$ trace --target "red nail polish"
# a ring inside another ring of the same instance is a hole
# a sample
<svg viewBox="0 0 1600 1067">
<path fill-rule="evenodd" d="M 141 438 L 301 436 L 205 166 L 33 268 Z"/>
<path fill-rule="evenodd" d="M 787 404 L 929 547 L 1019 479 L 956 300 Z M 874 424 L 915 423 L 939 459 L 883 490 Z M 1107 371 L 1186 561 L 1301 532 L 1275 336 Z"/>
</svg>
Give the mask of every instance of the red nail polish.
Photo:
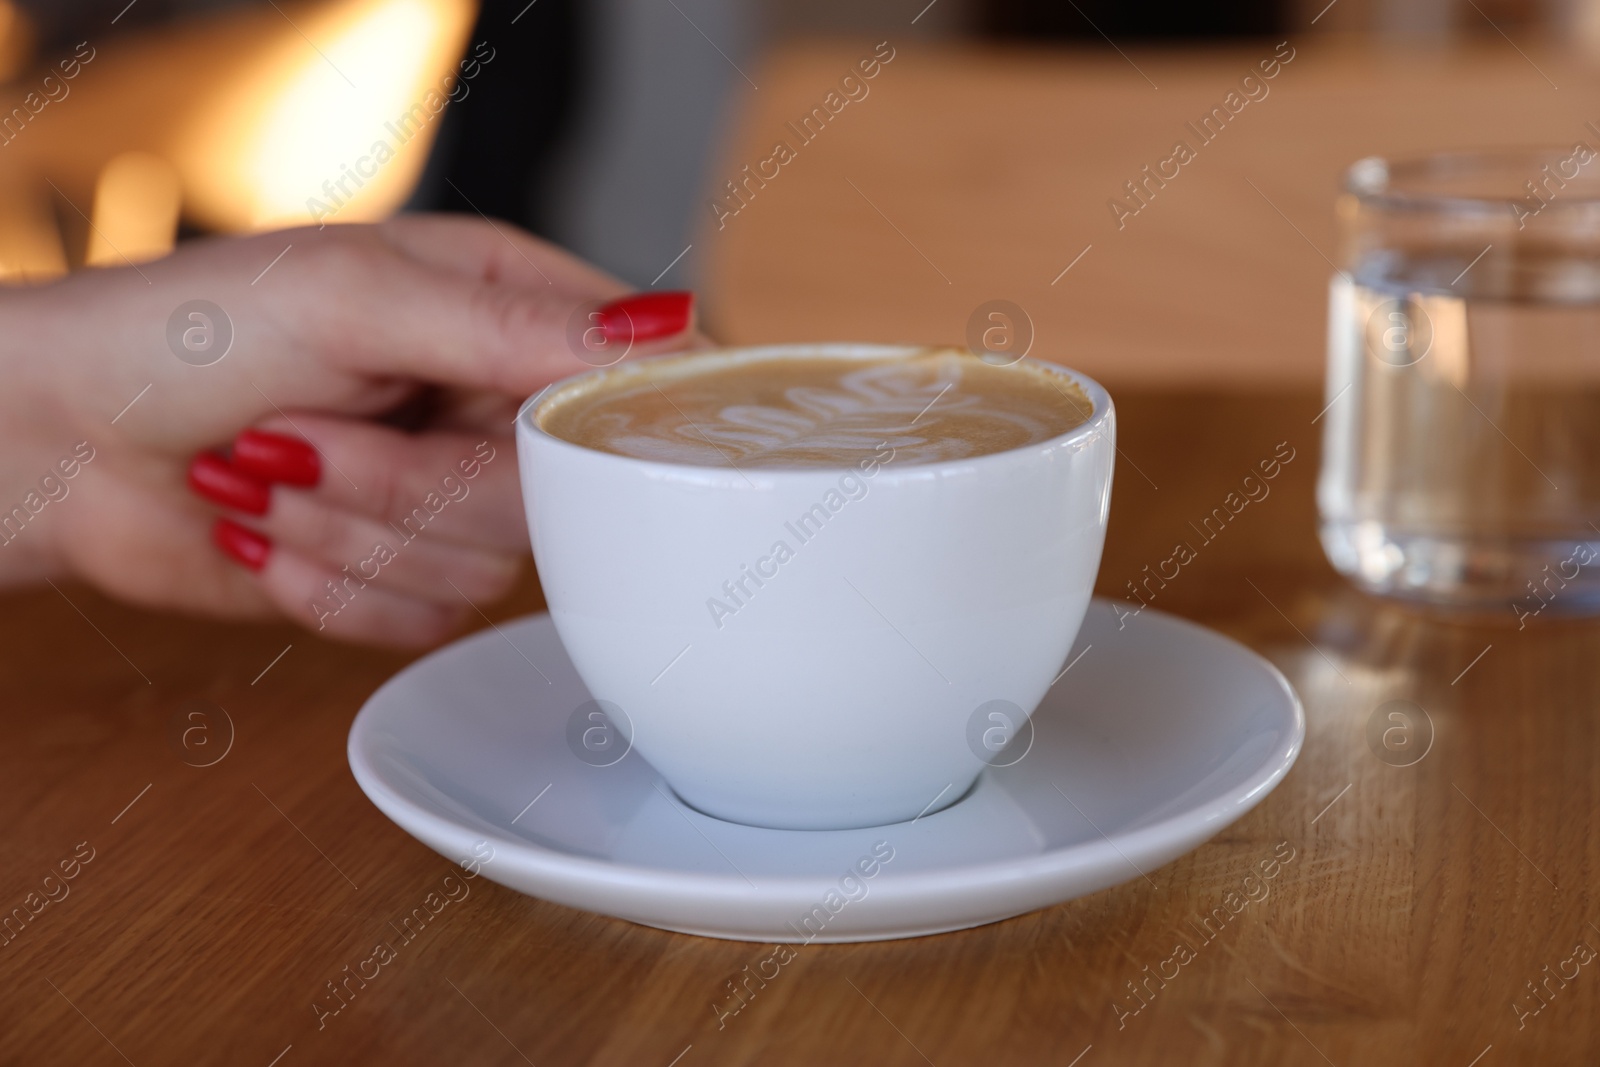
<svg viewBox="0 0 1600 1067">
<path fill-rule="evenodd" d="M 220 456 L 210 453 L 201 453 L 191 464 L 188 471 L 188 485 L 197 494 L 219 505 L 254 515 L 261 515 L 267 512 L 270 500 L 270 486 L 257 478 L 238 470 Z"/>
<path fill-rule="evenodd" d="M 258 572 L 265 566 L 272 547 L 270 539 L 233 521 L 223 518 L 216 521 L 212 530 L 213 542 L 225 553 L 235 561 L 254 572 Z"/>
<path fill-rule="evenodd" d="M 234 468 L 263 480 L 301 487 L 313 487 L 319 483 L 321 472 L 321 460 L 315 449 L 301 439 L 258 430 L 246 430 L 238 435 L 233 444 L 231 461 Z"/>
<path fill-rule="evenodd" d="M 683 291 L 640 293 L 606 304 L 596 311 L 607 341 L 648 341 L 677 335 L 689 329 L 693 318 L 695 298 L 693 292 Z"/>
</svg>

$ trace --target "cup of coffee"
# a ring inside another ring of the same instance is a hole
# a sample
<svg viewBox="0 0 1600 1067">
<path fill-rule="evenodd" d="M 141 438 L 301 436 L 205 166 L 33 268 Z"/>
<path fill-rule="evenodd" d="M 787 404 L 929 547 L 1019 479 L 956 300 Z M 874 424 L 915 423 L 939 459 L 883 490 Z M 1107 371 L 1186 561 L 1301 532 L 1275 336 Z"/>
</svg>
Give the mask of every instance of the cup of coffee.
<svg viewBox="0 0 1600 1067">
<path fill-rule="evenodd" d="M 1032 360 L 1001 367 L 953 350 L 865 345 L 786 345 L 700 352 L 627 362 L 560 382 L 525 405 L 516 424 L 521 479 L 534 552 L 550 612 L 568 654 L 595 699 L 685 803 L 716 818 L 765 827 L 838 830 L 914 819 L 960 799 L 988 762 L 970 739 L 989 706 L 1030 714 L 1060 672 L 1089 602 L 1103 546 L 1115 453 L 1113 404 L 1101 386 L 1077 373 Z"/>
</svg>

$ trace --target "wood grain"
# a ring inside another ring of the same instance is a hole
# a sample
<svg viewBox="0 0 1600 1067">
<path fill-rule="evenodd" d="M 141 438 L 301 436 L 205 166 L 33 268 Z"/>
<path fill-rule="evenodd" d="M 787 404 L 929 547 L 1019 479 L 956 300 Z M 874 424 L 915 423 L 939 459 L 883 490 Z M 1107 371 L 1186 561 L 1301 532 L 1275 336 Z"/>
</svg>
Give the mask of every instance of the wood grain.
<svg viewBox="0 0 1600 1067">
<path fill-rule="evenodd" d="M 18 907 L 82 841 L 94 857 L 0 952 L 6 1009 L 0 1020 L 0 1061 L 20 1063 L 121 1063 L 211 1063 L 302 1063 L 653 1064 L 793 1064 L 1033 1064 L 1110 1063 L 1459 1065 L 1494 1045 L 1482 1063 L 1592 1063 L 1600 972 L 1588 965 L 1520 1028 L 1514 1006 L 1581 941 L 1600 948 L 1593 898 L 1600 666 L 1593 622 L 1516 629 L 1511 615 L 1469 622 L 1416 614 L 1351 592 L 1324 565 L 1314 538 L 1315 394 L 1128 390 L 1119 396 L 1126 463 L 1118 473 L 1101 593 L 1114 596 L 1283 441 L 1296 451 L 1266 499 L 1251 505 L 1159 594 L 1154 606 L 1205 622 L 1263 652 L 1289 674 L 1305 700 L 1311 732 L 1298 766 L 1260 808 L 1210 843 L 1143 880 L 979 930 L 886 944 L 805 947 L 740 1015 L 716 1025 L 725 982 L 771 948 L 669 934 L 536 901 L 479 879 L 320 1031 L 312 1003 L 450 871 L 449 864 L 385 820 L 360 794 L 344 763 L 344 733 L 363 699 L 403 662 L 396 656 L 329 644 L 284 627 L 222 625 L 132 611 L 77 587 L 28 591 L 0 599 L 4 746 L 0 750 L 0 905 Z M 1136 1013 L 1128 985 L 1164 968 L 1182 928 L 1217 906 L 1281 846 L 1293 851 L 1261 899 L 1236 916 Z M 1437 732 L 1429 753 L 1413 767 L 1389 766 L 1367 746 L 1367 721 L 1382 704 L 1402 698 L 1425 708 Z M 200 699 L 225 709 L 237 734 L 226 756 L 208 768 L 185 764 L 170 729 Z M 501 616 L 534 609 L 539 595 L 531 580 Z"/>
</svg>

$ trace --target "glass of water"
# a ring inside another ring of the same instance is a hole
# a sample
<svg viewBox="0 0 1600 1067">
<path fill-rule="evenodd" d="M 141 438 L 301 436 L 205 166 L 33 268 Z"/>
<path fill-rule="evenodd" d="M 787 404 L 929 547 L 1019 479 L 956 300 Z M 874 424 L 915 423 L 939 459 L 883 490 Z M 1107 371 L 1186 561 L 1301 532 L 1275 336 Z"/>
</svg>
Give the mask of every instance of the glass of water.
<svg viewBox="0 0 1600 1067">
<path fill-rule="evenodd" d="M 1430 603 L 1512 613 L 1523 626 L 1536 615 L 1600 612 L 1600 158 L 1582 141 L 1563 149 L 1439 154 L 1410 160 L 1364 159 L 1350 168 L 1338 206 L 1341 268 L 1331 281 L 1324 451 L 1318 491 L 1322 543 L 1335 568 L 1369 592 Z"/>
</svg>

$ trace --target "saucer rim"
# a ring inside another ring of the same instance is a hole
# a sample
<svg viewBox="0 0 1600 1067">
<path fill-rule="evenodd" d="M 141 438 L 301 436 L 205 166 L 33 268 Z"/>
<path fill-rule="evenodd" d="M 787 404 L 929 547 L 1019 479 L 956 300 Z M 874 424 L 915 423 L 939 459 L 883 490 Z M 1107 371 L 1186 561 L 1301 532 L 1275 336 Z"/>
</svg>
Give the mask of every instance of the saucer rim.
<svg viewBox="0 0 1600 1067">
<path fill-rule="evenodd" d="M 486 833 L 424 807 L 386 783 L 368 753 L 376 748 L 376 707 L 386 692 L 406 686 L 413 672 L 429 669 L 436 657 L 460 651 L 475 642 L 500 640 L 506 627 L 550 618 L 547 611 L 521 616 L 450 643 L 409 664 L 370 695 L 351 724 L 346 749 L 351 771 L 363 792 L 398 828 L 445 855 L 470 849 L 475 842 L 486 841 L 496 849 L 494 864 L 503 862 L 552 885 L 581 890 L 648 891 L 660 899 L 712 901 L 743 904 L 792 893 L 814 894 L 819 883 L 834 874 L 820 869 L 815 874 L 746 878 L 735 868 L 725 874 L 679 871 L 583 856 L 502 832 Z M 1153 609 L 1141 610 L 1138 622 L 1185 632 L 1190 637 L 1231 646 L 1265 672 L 1286 699 L 1290 720 L 1287 740 L 1274 745 L 1245 780 L 1203 803 L 1132 831 L 1101 834 L 1099 839 L 1055 847 L 1024 857 L 909 872 L 876 884 L 874 889 L 890 902 L 910 904 L 1010 882 L 1031 883 L 1078 874 L 1084 867 L 1118 866 L 1145 873 L 1129 856 L 1166 856 L 1161 864 L 1197 846 L 1250 811 L 1275 789 L 1296 763 L 1306 738 L 1306 719 L 1302 701 L 1290 682 L 1271 661 L 1234 639 L 1188 619 Z M 668 802 L 682 806 L 686 814 L 765 834 L 862 833 L 908 826 L 917 820 L 844 830 L 783 830 L 733 823 L 700 813 L 676 800 L 667 785 Z M 1111 610 L 1112 600 L 1094 596 L 1088 610 Z M 667 781 L 651 768 L 657 782 Z"/>
</svg>

